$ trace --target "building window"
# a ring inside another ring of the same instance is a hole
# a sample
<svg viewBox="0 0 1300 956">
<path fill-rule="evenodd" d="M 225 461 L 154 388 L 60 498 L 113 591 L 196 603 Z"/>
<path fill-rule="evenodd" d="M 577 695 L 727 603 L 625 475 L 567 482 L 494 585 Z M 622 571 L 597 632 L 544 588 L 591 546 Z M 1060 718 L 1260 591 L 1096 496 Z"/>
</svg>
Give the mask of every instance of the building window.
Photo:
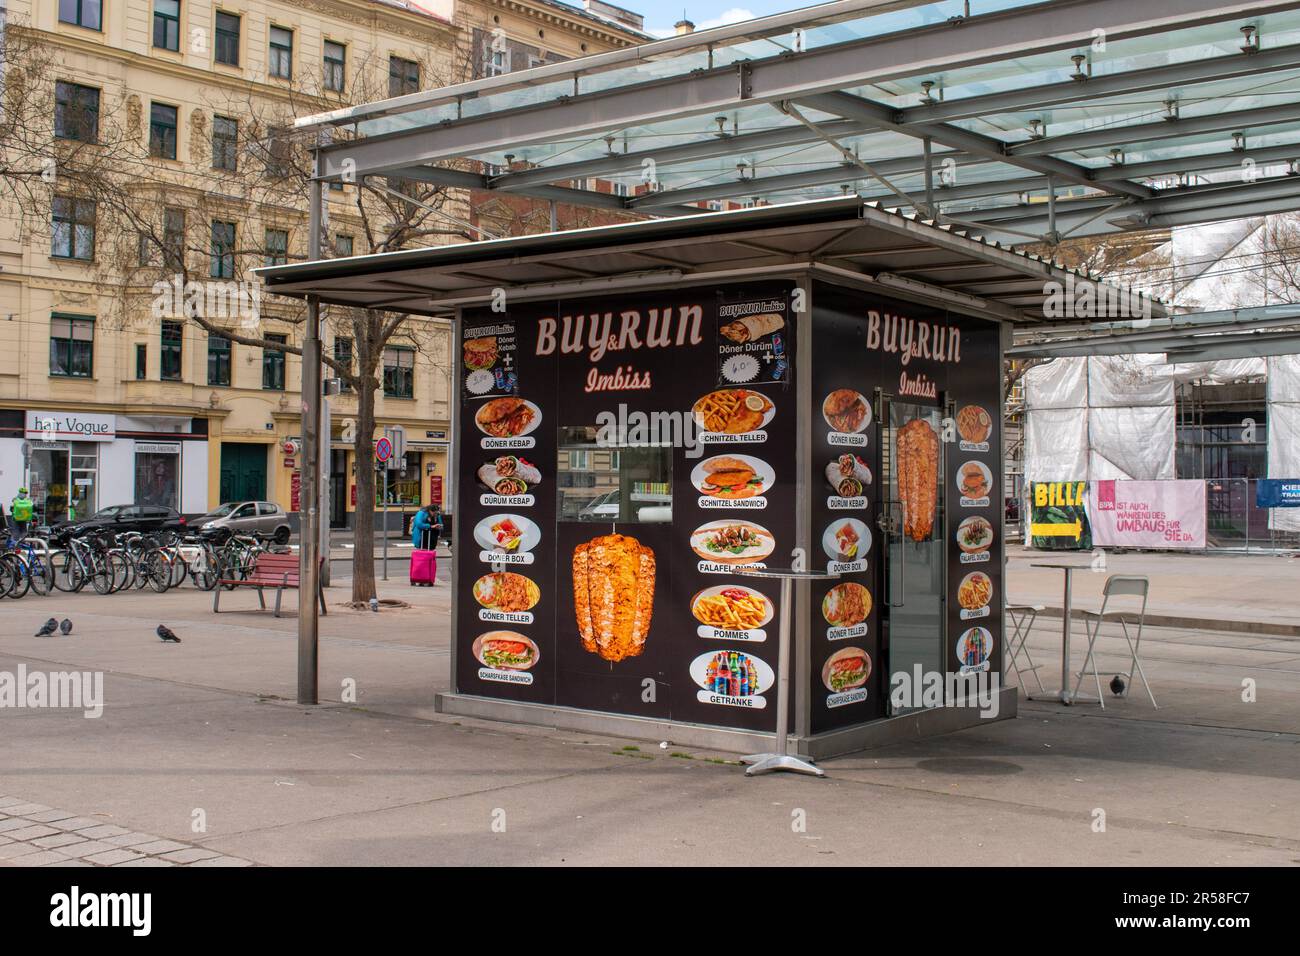
<svg viewBox="0 0 1300 956">
<path fill-rule="evenodd" d="M 267 229 L 265 233 L 265 266 L 272 266 L 283 265 L 287 263 L 288 240 L 288 231 L 275 229 Z"/>
<path fill-rule="evenodd" d="M 222 116 L 214 116 L 212 138 L 212 168 L 233 172 L 237 170 L 238 123 L 236 119 Z"/>
<path fill-rule="evenodd" d="M 163 244 L 164 264 L 167 269 L 178 272 L 183 270 L 185 247 L 185 213 L 183 209 L 172 207 L 164 208 L 163 225 Z"/>
<path fill-rule="evenodd" d="M 283 390 L 285 386 L 286 353 L 278 348 L 266 347 L 263 350 L 263 389 L 272 390 Z M 268 333 L 263 337 L 270 343 L 284 344 L 288 341 L 285 334 Z"/>
<path fill-rule="evenodd" d="M 238 15 L 217 12 L 215 18 L 215 62 L 233 66 L 239 66 L 239 54 L 241 19 Z"/>
<path fill-rule="evenodd" d="M 179 51 L 179 43 L 180 0 L 154 0 L 153 35 L 153 46 L 172 51 Z"/>
<path fill-rule="evenodd" d="M 352 371 L 354 358 L 353 345 L 353 339 L 349 337 L 335 337 L 334 344 L 334 357 L 336 362 L 349 372 Z M 341 392 L 351 392 L 351 386 L 345 382 L 341 382 L 340 387 Z"/>
<path fill-rule="evenodd" d="M 96 144 L 98 138 L 98 130 L 100 91 L 96 88 L 60 81 L 56 83 L 55 114 L 55 137 Z"/>
<path fill-rule="evenodd" d="M 353 236 L 344 234 L 339 234 L 335 236 L 334 245 L 336 257 L 351 257 L 354 253 L 354 240 Z"/>
<path fill-rule="evenodd" d="M 66 315 L 56 313 L 51 317 L 50 338 L 50 374 L 54 376 L 89 377 L 93 376 L 94 317 Z"/>
<path fill-rule="evenodd" d="M 290 79 L 292 75 L 292 49 L 293 35 L 292 31 L 284 28 L 272 26 L 270 30 L 269 57 L 269 76 L 285 79 Z"/>
<path fill-rule="evenodd" d="M 147 344 L 137 344 L 135 347 L 135 376 L 136 380 L 145 380 L 147 377 Z"/>
<path fill-rule="evenodd" d="M 286 127 L 271 127 L 268 131 L 264 156 L 267 175 L 273 178 L 286 178 L 294 174 L 294 163 L 293 144 Z"/>
<path fill-rule="evenodd" d="M 177 107 L 153 102 L 151 106 L 149 141 L 149 154 L 154 157 L 176 160 L 177 156 Z"/>
<path fill-rule="evenodd" d="M 160 380 L 171 381 L 180 381 L 182 376 L 183 327 L 181 322 L 163 321 L 161 325 L 160 352 Z"/>
<path fill-rule="evenodd" d="M 419 91 L 420 75 L 420 68 L 417 62 L 394 56 L 390 56 L 389 85 L 389 96 L 394 97 Z"/>
<path fill-rule="evenodd" d="M 233 278 L 235 269 L 235 226 L 234 222 L 212 221 L 211 226 L 210 263 L 210 275 L 214 278 Z"/>
<path fill-rule="evenodd" d="M 101 0 L 59 0 L 59 21 L 95 30 L 102 30 L 102 5 Z"/>
<path fill-rule="evenodd" d="M 52 199 L 52 257 L 90 261 L 94 258 L 96 209 L 94 201 L 57 196 Z"/>
<path fill-rule="evenodd" d="M 400 347 L 389 347 L 384 350 L 384 367 L 383 380 L 385 396 L 408 399 L 413 397 L 413 381 L 414 349 Z"/>
<path fill-rule="evenodd" d="M 323 50 L 323 60 L 324 86 L 327 91 L 342 92 L 344 88 L 346 53 L 346 48 L 343 44 L 330 41 L 324 41 Z"/>
<path fill-rule="evenodd" d="M 214 334 L 209 334 L 208 343 L 208 384 L 215 386 L 227 386 L 231 385 L 232 344 L 229 338 Z"/>
</svg>

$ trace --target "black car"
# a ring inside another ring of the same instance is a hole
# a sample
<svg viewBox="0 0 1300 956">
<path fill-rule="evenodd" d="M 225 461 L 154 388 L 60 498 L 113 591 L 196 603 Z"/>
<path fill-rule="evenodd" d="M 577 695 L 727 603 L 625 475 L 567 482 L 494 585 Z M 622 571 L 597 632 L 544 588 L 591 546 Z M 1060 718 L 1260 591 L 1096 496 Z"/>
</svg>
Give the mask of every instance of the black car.
<svg viewBox="0 0 1300 956">
<path fill-rule="evenodd" d="M 109 531 L 115 533 L 137 532 L 146 533 L 164 530 L 186 531 L 186 521 L 175 509 L 154 505 L 117 505 L 103 508 L 90 517 L 60 524 L 53 528 L 52 532 L 60 537 L 77 536 L 96 531 Z"/>
</svg>

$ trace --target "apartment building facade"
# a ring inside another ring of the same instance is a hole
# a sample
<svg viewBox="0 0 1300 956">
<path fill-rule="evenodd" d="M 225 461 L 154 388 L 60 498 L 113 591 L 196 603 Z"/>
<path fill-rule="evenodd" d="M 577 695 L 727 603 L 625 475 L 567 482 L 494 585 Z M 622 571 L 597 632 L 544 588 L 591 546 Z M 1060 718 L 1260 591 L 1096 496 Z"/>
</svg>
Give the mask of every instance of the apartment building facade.
<svg viewBox="0 0 1300 956">
<path fill-rule="evenodd" d="M 300 460 L 300 361 L 297 355 L 235 341 L 238 337 L 295 345 L 302 327 L 296 304 L 258 298 L 251 269 L 307 256 L 305 197 L 290 181 L 267 184 L 264 167 L 275 158 L 276 140 L 264 135 L 273 119 L 437 86 L 478 74 L 484 63 L 483 35 L 502 35 L 546 56 L 575 56 L 636 42 L 638 34 L 626 26 L 550 0 L 295 0 L 9 0 L 7 16 L 48 49 L 55 146 L 101 147 L 111 125 L 129 147 L 120 162 L 138 164 L 141 193 L 125 202 L 156 206 L 157 232 L 128 237 L 96 202 L 61 197 L 56 179 L 41 223 L 15 209 L 0 217 L 0 501 L 7 502 L 21 485 L 30 488 L 41 520 L 52 522 L 115 504 L 160 504 L 193 516 L 229 500 L 269 500 L 296 511 Z M 389 501 L 410 510 L 448 494 L 452 364 L 449 327 L 415 318 L 384 349 L 375 430 L 399 424 L 408 436 L 405 467 L 390 474 Z M 355 506 L 355 394 L 331 397 L 331 524 L 345 526 Z M 346 255 L 369 252 L 353 186 L 328 190 L 327 254 Z M 347 322 L 326 320 L 325 350 L 344 363 L 354 352 Z M 463 241 L 453 224 L 469 206 L 468 196 L 446 196 L 447 229 L 426 242 Z M 221 309 L 206 315 L 207 329 L 186 310 L 190 288 L 205 290 L 210 313 L 215 289 Z M 506 67 L 527 68 L 527 57 Z"/>
</svg>

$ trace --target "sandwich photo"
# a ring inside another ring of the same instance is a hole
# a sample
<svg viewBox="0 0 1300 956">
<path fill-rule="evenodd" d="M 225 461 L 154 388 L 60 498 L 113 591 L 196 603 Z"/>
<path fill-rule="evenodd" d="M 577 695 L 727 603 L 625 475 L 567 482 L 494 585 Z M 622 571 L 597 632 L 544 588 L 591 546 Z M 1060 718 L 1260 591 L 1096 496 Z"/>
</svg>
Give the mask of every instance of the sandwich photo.
<svg viewBox="0 0 1300 956">
<path fill-rule="evenodd" d="M 692 472 L 692 483 L 702 495 L 722 499 L 735 499 L 753 497 L 764 493 L 773 480 L 773 470 L 764 462 L 754 457 L 721 455 L 708 458 L 695 467 Z"/>
<path fill-rule="evenodd" d="M 988 467 L 979 462 L 970 461 L 963 464 L 959 472 L 958 483 L 960 492 L 963 497 L 971 499 L 985 498 L 989 494 L 992 482 L 992 477 Z"/>
<path fill-rule="evenodd" d="M 468 370 L 480 370 L 493 368 L 498 358 L 498 345 L 496 336 L 487 336 L 465 340 L 463 347 L 464 364 Z"/>
<path fill-rule="evenodd" d="M 492 631 L 482 635 L 475 640 L 472 646 L 472 654 L 486 667 L 494 669 L 517 670 L 529 670 L 541 656 L 535 642 L 524 635 L 513 631 Z"/>
<path fill-rule="evenodd" d="M 822 670 L 822 680 L 827 689 L 833 693 L 840 693 L 865 686 L 871 674 L 872 666 L 870 657 L 864 649 L 856 647 L 848 647 L 835 652 L 826 662 Z"/>
<path fill-rule="evenodd" d="M 723 337 L 736 344 L 743 344 L 755 341 L 762 337 L 781 330 L 785 323 L 782 316 L 775 314 L 758 314 L 744 317 L 724 324 L 719 331 Z"/>
<path fill-rule="evenodd" d="M 870 406 L 863 395 L 851 389 L 838 389 L 833 391 L 824 399 L 822 409 L 824 418 L 834 431 L 845 433 L 857 433 L 870 424 L 871 418 Z"/>
<path fill-rule="evenodd" d="M 651 624 L 655 591 L 656 563 L 654 551 L 628 535 L 612 534 L 597 537 L 576 547 L 571 562 L 575 616 L 583 649 L 613 663 L 642 654 Z"/>
<path fill-rule="evenodd" d="M 514 396 L 508 396 L 487 401 L 478 411 L 475 416 L 475 422 L 480 431 L 491 437 L 518 437 L 529 433 L 540 423 L 541 415 L 540 409 L 533 403 Z"/>
</svg>

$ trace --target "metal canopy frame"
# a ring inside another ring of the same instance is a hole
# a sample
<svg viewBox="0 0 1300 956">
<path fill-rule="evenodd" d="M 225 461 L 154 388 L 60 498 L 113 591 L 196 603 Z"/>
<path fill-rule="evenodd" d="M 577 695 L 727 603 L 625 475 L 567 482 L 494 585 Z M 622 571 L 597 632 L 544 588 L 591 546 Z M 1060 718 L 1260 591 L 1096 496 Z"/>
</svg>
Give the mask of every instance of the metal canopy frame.
<svg viewBox="0 0 1300 956">
<path fill-rule="evenodd" d="M 1166 316 L 1165 305 L 1128 288 L 1099 280 L 956 230 L 852 197 L 747 209 L 337 259 L 305 262 L 256 270 L 269 292 L 341 305 L 449 317 L 459 306 L 493 302 L 504 292 L 510 302 L 633 288 L 645 289 L 768 275 L 774 270 L 803 270 L 878 288 L 883 294 L 934 303 L 960 312 L 1029 327 L 1044 323 L 1044 303 L 1067 286 L 1076 287 L 1089 282 L 1137 315 Z"/>
<path fill-rule="evenodd" d="M 1141 327 L 1135 330 L 1134 323 L 1094 323 L 1077 331 L 1083 334 L 1022 343 L 1007 350 L 1008 358 L 1048 358 L 1149 353 L 1163 353 L 1169 363 L 1260 357 L 1300 353 L 1300 304 L 1281 305 L 1168 316 L 1138 323 Z"/>
<path fill-rule="evenodd" d="M 318 151 L 318 179 L 327 181 L 387 175 L 659 217 L 699 214 L 717 201 L 782 202 L 857 193 L 1002 242 L 1018 242 L 1172 226 L 1300 209 L 1300 0 L 931 0 L 843 0 L 781 15 L 306 118 L 296 125 L 304 131 L 332 127 L 332 142 Z M 614 179 L 624 190 L 598 189 L 591 179 Z"/>
</svg>

